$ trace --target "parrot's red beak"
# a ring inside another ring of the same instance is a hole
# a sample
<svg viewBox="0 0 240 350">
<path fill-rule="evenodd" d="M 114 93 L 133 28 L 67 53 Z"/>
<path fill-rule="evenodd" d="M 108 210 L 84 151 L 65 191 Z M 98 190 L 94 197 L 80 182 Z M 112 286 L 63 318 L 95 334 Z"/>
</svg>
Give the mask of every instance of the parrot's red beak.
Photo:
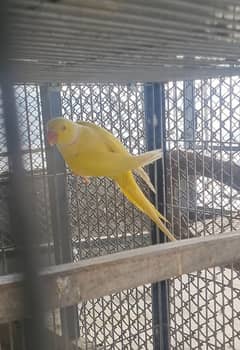
<svg viewBox="0 0 240 350">
<path fill-rule="evenodd" d="M 48 130 L 47 134 L 47 138 L 48 142 L 51 146 L 56 144 L 58 139 L 58 137 L 57 133 L 51 130 Z"/>
</svg>

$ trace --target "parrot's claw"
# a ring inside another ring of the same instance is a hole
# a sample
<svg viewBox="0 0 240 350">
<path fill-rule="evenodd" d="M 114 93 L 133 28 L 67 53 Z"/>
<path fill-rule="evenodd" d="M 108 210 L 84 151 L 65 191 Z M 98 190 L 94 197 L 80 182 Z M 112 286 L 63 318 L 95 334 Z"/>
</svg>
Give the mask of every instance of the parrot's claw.
<svg viewBox="0 0 240 350">
<path fill-rule="evenodd" d="M 86 185 L 89 185 L 90 183 L 89 177 L 85 176 L 81 176 L 81 177 L 83 181 Z M 79 175 L 74 173 L 73 171 L 72 174 L 77 177 L 79 177 Z"/>
<path fill-rule="evenodd" d="M 90 181 L 88 177 L 84 176 L 83 178 L 82 176 L 83 182 L 87 185 L 91 184 L 90 183 Z"/>
</svg>

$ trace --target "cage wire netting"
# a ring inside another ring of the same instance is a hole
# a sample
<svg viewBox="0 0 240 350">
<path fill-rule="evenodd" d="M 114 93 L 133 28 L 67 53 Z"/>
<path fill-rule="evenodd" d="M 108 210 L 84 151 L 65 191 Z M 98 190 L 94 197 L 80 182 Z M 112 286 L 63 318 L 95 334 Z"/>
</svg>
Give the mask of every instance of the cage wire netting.
<svg viewBox="0 0 240 350">
<path fill-rule="evenodd" d="M 166 83 L 166 142 L 167 152 L 171 152 L 167 158 L 168 188 L 169 189 L 167 207 L 168 215 L 176 233 L 182 238 L 204 235 L 217 234 L 239 228 L 239 185 L 236 180 L 235 169 L 239 169 L 240 143 L 239 121 L 240 105 L 239 93 L 240 87 L 240 81 L 238 77 L 188 82 Z M 236 349 L 240 348 L 239 297 L 239 266 L 235 265 L 222 268 L 217 267 L 186 275 L 170 281 L 170 318 L 171 344 L 174 349 Z"/>
<path fill-rule="evenodd" d="M 166 213 L 176 237 L 182 239 L 197 236 L 215 234 L 239 228 L 239 186 L 235 175 L 240 159 L 240 77 L 165 83 L 165 155 Z M 169 329 L 171 349 L 240 349 L 240 302 L 239 265 L 212 268 L 169 280 Z M 91 179 L 91 183 L 87 186 L 67 170 L 64 174 L 66 181 L 65 189 L 68 200 L 67 213 L 69 220 L 71 247 L 74 261 L 145 246 L 151 244 L 151 226 L 149 220 L 128 203 L 110 180 L 101 178 Z M 153 349 L 153 327 L 152 312 L 152 290 L 149 284 L 101 298 L 88 301 L 78 305 L 78 318 L 74 322 L 79 324 L 80 332 L 79 347 L 85 349 Z M 107 128 L 125 144 L 132 153 L 137 154 L 146 150 L 146 136 L 144 114 L 144 86 L 140 84 L 124 85 L 77 84 L 60 86 L 62 115 L 73 120 L 87 120 Z M 40 228 L 39 243 L 41 247 L 42 266 L 56 264 L 52 217 L 54 208 L 49 195 L 50 178 L 63 175 L 49 172 L 47 156 L 48 149 L 44 137 L 44 119 L 42 113 L 43 96 L 38 85 L 23 84 L 15 86 L 15 92 L 21 136 L 24 165 L 28 178 L 34 189 L 35 212 Z M 11 236 L 11 219 L 9 215 L 8 186 L 8 157 L 3 126 L 0 127 L 0 141 L 1 191 L 0 244 L 1 274 L 18 271 L 15 253 L 15 244 Z M 49 327 L 61 334 L 59 312 L 54 311 L 48 316 Z M 140 184 L 148 195 L 146 187 Z"/>
<path fill-rule="evenodd" d="M 68 192 L 70 196 L 71 216 L 71 224 L 73 228 L 73 251 L 75 260 L 92 257 L 147 245 L 151 242 L 149 221 L 124 199 L 111 180 L 103 179 L 91 179 L 91 183 L 87 187 L 78 179 L 69 175 L 68 180 Z M 82 120 L 90 121 L 107 128 L 125 144 L 131 152 L 136 154 L 145 151 L 144 130 L 143 85 L 128 86 L 116 85 L 103 86 L 99 85 L 83 85 L 77 86 L 71 85 L 62 88 L 62 97 L 63 115 L 74 120 L 78 120 L 80 115 Z M 97 300 L 90 300 L 79 308 L 80 325 L 83 324 L 82 333 L 86 338 L 86 343 L 92 343 L 96 348 L 102 346 L 107 349 L 139 348 L 149 348 L 151 344 L 152 327 L 151 314 L 151 286 L 145 286 L 134 289 L 128 290 Z"/>
</svg>

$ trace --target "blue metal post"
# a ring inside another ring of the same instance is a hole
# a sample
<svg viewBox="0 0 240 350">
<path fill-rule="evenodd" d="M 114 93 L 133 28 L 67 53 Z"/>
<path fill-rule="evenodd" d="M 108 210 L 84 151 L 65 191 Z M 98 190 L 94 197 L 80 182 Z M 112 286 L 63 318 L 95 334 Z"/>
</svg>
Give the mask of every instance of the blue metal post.
<svg viewBox="0 0 240 350">
<path fill-rule="evenodd" d="M 50 148 L 46 143 L 46 153 L 48 174 L 53 176 L 48 177 L 49 192 L 51 213 L 55 256 L 56 264 L 72 262 L 72 244 L 69 220 L 68 211 L 68 202 L 66 190 L 66 185 L 65 166 L 64 161 L 55 147 Z M 43 121 L 45 125 L 52 118 L 61 116 L 62 112 L 60 89 L 56 86 L 50 86 L 46 84 L 40 87 Z M 77 306 L 72 306 L 61 309 L 61 317 L 62 329 L 65 334 L 67 333 L 70 338 L 74 339 L 79 336 L 78 322 L 78 313 Z"/>
<path fill-rule="evenodd" d="M 146 122 L 146 132 L 147 146 L 148 150 L 159 148 L 162 148 L 163 152 L 165 151 L 165 111 L 164 84 L 155 83 L 153 84 L 145 84 L 144 91 L 145 116 Z M 154 350 L 169 350 L 169 312 L 168 281 L 161 282 L 152 284 L 152 301 L 153 323 L 153 346 Z M 164 212 L 165 197 L 165 178 L 163 162 L 159 161 L 150 167 L 150 176 L 157 189 L 157 194 L 156 198 L 152 195 L 152 201 L 157 205 L 160 212 Z M 152 236 L 152 243 L 155 244 L 163 242 L 165 238 L 163 233 L 159 231 L 156 225 L 152 224 L 152 228 L 151 232 Z"/>
<path fill-rule="evenodd" d="M 192 81 L 184 81 L 184 134 L 185 148 L 189 149 L 193 149 L 193 143 L 195 139 L 195 115 L 194 110 L 195 112 L 194 99 L 194 82 Z"/>
<path fill-rule="evenodd" d="M 14 56 L 14 52 L 10 44 L 10 36 L 9 5 L 7 0 L 1 0 L 0 5 L 0 73 L 1 105 L 1 115 L 4 124 L 3 127 L 6 134 L 7 148 L 9 163 L 9 195 L 10 205 L 9 212 L 11 220 L 12 235 L 16 244 L 17 252 L 17 261 L 24 275 L 23 290 L 24 309 L 31 315 L 25 325 L 26 334 L 25 339 L 25 349 L 46 350 L 50 349 L 50 345 L 45 336 L 43 308 L 44 303 L 41 285 L 38 276 L 40 265 L 40 255 L 37 246 L 38 228 L 34 208 L 35 203 L 31 194 L 32 186 L 30 186 L 26 174 L 22 160 L 21 137 L 20 137 L 16 103 L 13 85 L 15 78 L 12 71 L 9 58 Z M 11 340 L 6 333 L 6 340 L 10 340 L 9 344 L 3 344 L 1 338 L 1 348 L 19 348 L 13 339 L 11 333 Z M 19 330 L 12 324 L 12 330 L 16 331 L 16 338 L 20 336 Z M 5 333 L 4 325 L 1 325 L 2 337 Z"/>
<path fill-rule="evenodd" d="M 195 142 L 196 134 L 196 120 L 195 111 L 194 88 L 194 81 L 184 81 L 184 90 L 183 88 L 184 96 L 184 129 L 183 138 L 185 150 L 186 149 L 194 151 L 196 146 Z M 186 217 L 195 217 L 195 212 L 197 205 L 197 197 L 196 193 L 197 189 L 196 176 L 189 175 L 187 179 L 185 178 L 181 178 L 181 202 L 182 210 L 182 215 Z"/>
</svg>

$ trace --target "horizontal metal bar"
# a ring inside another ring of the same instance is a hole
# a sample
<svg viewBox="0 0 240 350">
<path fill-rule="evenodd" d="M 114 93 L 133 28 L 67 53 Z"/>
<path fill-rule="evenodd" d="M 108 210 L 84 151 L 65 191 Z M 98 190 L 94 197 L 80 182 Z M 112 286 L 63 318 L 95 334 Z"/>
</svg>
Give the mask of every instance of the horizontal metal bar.
<svg viewBox="0 0 240 350">
<path fill-rule="evenodd" d="M 98 71 L 92 72 L 83 69 L 85 67 L 75 67 L 75 69 L 69 69 L 69 67 L 55 67 L 50 65 L 45 67 L 43 67 L 36 65 L 26 64 L 28 65 L 14 65 L 13 67 L 15 82 L 19 83 L 24 81 L 29 83 L 34 82 L 36 83 L 47 82 L 79 83 L 80 82 L 94 83 L 99 82 L 104 83 L 119 82 L 117 83 L 161 81 L 192 79 L 203 79 L 211 77 L 228 76 L 236 76 L 240 74 L 240 69 L 238 68 L 192 68 L 180 68 L 172 66 L 172 67 L 160 67 L 146 69 L 140 68 L 124 69 L 126 68 L 111 70 L 102 67 L 102 71 L 99 67 Z"/>
<path fill-rule="evenodd" d="M 211 1 L 207 2 L 167 0 L 143 2 L 145 1 L 108 0 L 101 2 L 94 0 L 84 0 L 74 1 L 64 0 L 60 2 L 41 2 L 34 0 L 25 0 L 21 1 L 11 0 L 9 4 L 12 52 L 14 52 L 11 63 L 16 76 L 15 81 L 57 82 L 64 81 L 112 82 L 159 81 L 216 77 L 216 68 L 226 68 L 221 74 L 232 75 L 230 68 L 234 69 L 235 74 L 240 74 L 239 59 L 239 51 L 240 31 L 239 27 L 240 13 L 235 0 L 217 2 Z M 170 64 L 179 73 L 175 75 L 171 72 Z M 40 64 L 31 65 L 31 60 Z M 21 59 L 26 60 L 24 65 L 21 64 Z M 204 73 L 203 69 L 208 69 L 208 74 Z M 166 71 L 166 65 L 170 69 Z M 222 65 L 225 61 L 227 66 Z"/>
<path fill-rule="evenodd" d="M 34 148 L 30 149 L 32 150 L 28 149 L 22 149 L 21 148 L 20 153 L 23 155 L 31 153 L 33 154 L 42 152 L 42 148 L 38 147 Z M 0 157 L 8 157 L 9 155 L 9 153 L 7 152 L 1 152 L 0 155 Z"/>
<path fill-rule="evenodd" d="M 160 45 L 159 40 L 165 40 L 164 50 L 171 42 L 178 47 L 199 47 L 201 44 L 207 47 L 214 49 L 214 54 L 218 47 L 222 48 L 226 47 L 230 47 L 238 52 L 238 48 L 234 44 L 234 37 L 231 41 L 211 40 L 207 40 L 203 34 L 196 36 L 195 34 L 187 32 L 183 39 L 182 34 L 178 32 L 174 33 L 162 31 L 155 36 L 150 32 L 142 31 L 129 31 L 127 27 L 122 26 L 118 28 L 112 28 L 106 23 L 100 27 L 94 25 L 90 26 L 81 22 L 73 23 L 64 24 L 60 21 L 55 21 L 50 27 L 48 20 L 41 18 L 34 18 L 34 20 L 22 18 L 21 21 L 14 21 L 11 26 L 12 34 L 18 36 L 27 32 L 30 35 L 41 37 L 45 30 L 49 35 L 49 37 L 56 37 L 61 36 L 63 41 L 65 37 L 76 38 L 80 44 L 84 37 L 94 42 L 94 38 L 99 44 L 99 40 L 112 38 L 113 43 L 122 42 L 126 44 L 129 42 L 135 43 L 140 42 L 141 44 L 145 43 L 149 45 L 155 43 L 155 45 Z M 183 46 L 187 41 L 188 38 L 188 45 Z M 224 53 L 230 55 L 231 52 Z M 80 32 L 82 36 L 78 36 Z"/>
<path fill-rule="evenodd" d="M 186 17 L 186 11 L 195 12 L 199 13 L 199 17 L 195 19 L 206 19 L 207 16 L 211 17 L 211 10 L 215 9 L 218 10 L 225 10 L 226 13 L 231 10 L 227 7 L 231 4 L 232 6 L 239 5 L 238 0 L 222 0 L 221 2 L 211 1 L 206 2 L 178 0 L 172 0 L 150 1 L 147 2 L 143 0 L 139 1 L 130 0 L 113 1 L 115 0 L 105 0 L 103 3 L 95 0 L 80 0 L 72 1 L 64 0 L 66 1 L 61 1 L 60 8 L 64 8 L 67 7 L 70 11 L 75 12 L 75 8 L 100 9 L 107 11 L 116 12 L 116 10 L 121 11 L 134 12 L 154 15 L 163 13 L 164 15 L 173 13 L 174 14 L 179 10 L 186 10 L 182 12 Z M 23 0 L 20 4 L 29 9 L 30 7 L 39 9 L 41 5 L 35 0 Z M 56 5 L 49 3 L 44 4 L 44 9 L 55 9 Z M 9 2 L 15 6 L 19 4 L 18 0 L 10 0 Z M 218 19 L 221 21 L 225 21 L 228 19 L 223 17 Z M 201 17 L 202 14 L 206 17 Z M 164 12 L 161 12 L 162 8 Z"/>
<path fill-rule="evenodd" d="M 177 276 L 215 266 L 224 265 L 240 259 L 240 229 L 235 233 L 223 234 L 215 236 L 210 236 L 156 245 L 118 253 L 76 263 L 59 265 L 45 269 L 40 273 L 40 282 L 42 287 L 42 291 L 45 296 L 45 309 L 49 309 L 67 306 L 86 300 L 112 294 L 128 288 L 133 288 L 141 285 L 164 280 Z M 23 297 L 23 276 L 14 274 L 0 277 L 0 322 L 3 323 L 13 320 L 20 319 L 29 314 L 25 307 Z"/>
<path fill-rule="evenodd" d="M 143 28 L 136 28 L 134 31 L 125 24 L 119 24 L 119 27 L 113 26 L 107 22 L 103 24 L 96 24 L 96 28 L 91 28 L 95 32 L 95 36 L 100 40 L 99 35 L 104 32 L 121 38 L 127 35 L 126 42 L 128 42 L 128 35 L 135 36 L 138 41 L 146 42 L 145 38 L 151 37 L 150 44 L 153 40 L 153 38 L 160 40 L 161 39 L 165 39 L 165 44 L 163 45 L 159 44 L 164 52 L 170 42 L 178 39 L 179 43 L 176 48 L 179 52 L 180 50 L 188 47 L 188 42 L 197 48 L 199 43 L 202 43 L 209 46 L 208 55 L 216 56 L 214 48 L 223 47 L 232 48 L 233 52 L 229 51 L 226 51 L 224 56 L 232 56 L 235 51 L 240 51 L 236 45 L 237 41 L 232 34 L 231 39 L 223 37 L 215 35 L 217 34 L 197 33 L 193 32 L 190 28 L 186 31 L 179 29 L 160 27 L 156 27 L 156 33 Z M 84 29 L 90 31 L 91 24 L 83 26 L 84 21 L 81 17 L 81 24 L 76 23 L 76 26 L 71 23 L 67 26 L 65 22 L 65 26 L 57 21 L 56 20 L 57 31 L 54 27 L 55 31 L 51 34 L 52 25 L 43 18 L 42 20 L 36 18 L 36 23 L 27 21 L 26 24 L 26 28 L 31 27 L 33 31 L 32 41 L 33 45 L 35 41 L 34 29 L 36 24 L 37 28 L 45 26 L 49 31 L 49 37 L 55 35 L 59 30 L 69 30 L 70 27 L 78 31 L 78 42 L 80 45 L 81 41 L 82 32 L 84 35 Z M 26 44 L 23 37 L 20 43 L 18 42 L 17 38 L 21 32 L 21 28 L 18 28 L 18 34 L 14 41 L 15 44 L 21 44 L 23 54 Z M 98 31 L 97 26 L 104 26 Z M 25 24 L 23 25 L 20 21 L 21 27 L 25 28 Z M 18 27 L 18 21 L 14 25 Z M 15 32 L 13 31 L 12 35 L 14 36 Z M 138 48 L 141 48 L 140 43 Z"/>
<path fill-rule="evenodd" d="M 126 67 L 132 68 L 133 62 L 140 67 L 146 66 L 146 69 L 150 65 L 153 67 L 168 65 L 178 66 L 182 70 L 182 60 L 178 58 L 177 52 L 179 51 L 173 52 L 167 49 L 163 54 L 150 49 L 148 55 L 145 51 L 131 50 L 127 51 L 123 50 L 119 50 L 117 58 L 117 50 L 105 50 L 102 54 L 97 56 L 97 49 L 96 51 L 74 47 L 65 48 L 60 46 L 55 47 L 48 43 L 37 45 L 26 45 L 24 55 L 19 47 L 14 47 L 15 55 L 10 61 L 20 64 L 26 60 L 35 61 L 35 65 L 36 69 L 40 65 L 44 66 L 51 65 L 57 67 L 59 66 L 81 68 L 83 64 L 85 69 L 98 71 L 100 67 L 112 67 L 124 69 Z M 235 68 L 240 67 L 240 63 L 237 58 L 233 56 L 225 58 L 220 55 L 211 59 L 206 57 L 202 59 L 198 59 L 199 56 L 193 54 L 192 56 L 184 56 L 184 64 L 197 69 L 205 67 L 215 69 L 216 67 L 220 67 L 225 63 L 228 65 L 232 64 Z"/>
<path fill-rule="evenodd" d="M 195 59 L 199 65 L 198 57 L 202 57 L 200 62 L 211 62 L 215 64 L 223 62 L 227 60 L 228 64 L 232 60 L 238 63 L 239 51 L 238 47 L 229 46 L 216 44 L 216 45 L 201 43 L 198 45 L 190 43 L 186 47 L 181 43 L 173 42 L 159 38 L 158 43 L 148 44 L 138 38 L 134 42 L 134 38 L 130 40 L 123 37 L 121 41 L 119 38 L 101 38 L 81 37 L 81 42 L 78 38 L 74 38 L 70 36 L 52 35 L 48 33 L 40 35 L 34 35 L 20 31 L 15 37 L 19 42 L 14 43 L 13 47 L 15 50 L 15 58 L 20 57 L 34 56 L 38 53 L 43 53 L 48 50 L 49 55 L 53 56 L 58 54 L 62 50 L 65 57 L 69 56 L 70 61 L 75 60 L 73 54 L 77 57 L 85 57 L 88 55 L 95 54 L 101 56 L 98 51 L 101 50 L 103 56 L 110 55 L 124 54 L 128 53 L 128 55 L 140 54 L 144 57 L 159 58 L 167 58 L 169 54 L 179 63 L 184 58 L 184 62 Z M 89 46 L 89 40 L 91 40 L 92 46 Z M 226 53 L 226 48 L 232 49 Z M 21 41 L 24 40 L 24 49 Z M 177 58 L 179 54 L 182 59 Z M 164 51 L 162 48 L 164 45 Z"/>
<path fill-rule="evenodd" d="M 150 7 L 155 9 L 155 8 L 167 5 L 177 7 L 185 7 L 194 9 L 199 10 L 203 10 L 207 11 L 212 10 L 213 6 L 218 9 L 222 9 L 224 7 L 229 6 L 229 4 L 234 5 L 239 5 L 238 0 L 221 0 L 221 2 L 216 2 L 215 0 L 211 0 L 199 2 L 199 0 L 191 0 L 193 1 L 185 0 L 148 0 L 148 3 L 144 0 L 121 0 L 121 2 L 117 0 L 105 0 L 104 2 L 100 2 L 100 6 L 98 0 L 64 0 L 60 3 L 68 4 L 73 7 L 76 6 L 85 6 L 83 4 L 94 7 L 101 6 L 104 8 L 110 8 L 113 10 L 117 8 L 113 6 L 119 4 L 125 5 L 130 5 L 137 6 L 143 8 Z M 35 5 L 36 9 L 40 6 L 39 0 L 22 0 L 22 4 L 26 6 Z M 17 4 L 19 0 L 10 0 L 12 4 Z"/>
<path fill-rule="evenodd" d="M 76 52 L 69 56 L 69 52 L 59 52 L 62 50 L 56 50 L 57 52 L 52 53 L 43 48 L 42 50 L 31 54 L 27 49 L 25 53 L 24 59 L 31 59 L 39 61 L 35 63 L 35 69 L 43 68 L 47 70 L 49 66 L 53 69 L 75 70 L 78 72 L 88 72 L 89 74 L 94 72 L 98 73 L 102 69 L 107 70 L 107 73 L 114 72 L 120 72 L 123 70 L 128 70 L 131 72 L 133 69 L 133 63 L 135 69 L 146 69 L 144 70 L 160 69 L 171 66 L 176 69 L 178 67 L 180 75 L 183 70 L 181 62 L 173 57 L 165 58 L 158 57 L 157 61 L 155 61 L 153 56 L 149 57 L 139 56 L 135 52 L 131 57 L 128 55 L 123 53 L 119 54 L 119 59 L 115 58 L 110 54 L 95 59 L 92 54 L 88 56 L 82 56 L 77 54 Z M 200 63 L 196 60 L 189 58 L 184 61 L 188 64 L 189 70 L 194 68 L 197 72 L 203 69 L 209 69 L 209 72 L 220 69 L 221 63 L 218 69 L 216 63 L 213 63 L 204 61 Z M 20 58 L 22 58 L 21 54 L 17 50 L 16 58 L 19 57 L 19 62 L 15 62 L 20 68 L 21 64 Z M 240 63 L 234 68 L 239 75 L 240 72 Z M 228 69 L 231 70 L 230 66 Z"/>
<path fill-rule="evenodd" d="M 162 5 L 153 7 L 151 11 L 151 5 L 141 9 L 135 4 L 122 4 L 124 2 L 112 3 L 112 6 L 99 6 L 97 2 L 91 6 L 84 0 L 82 4 L 76 3 L 70 6 L 69 2 L 62 2 L 57 6 L 49 2 L 38 8 L 32 9 L 30 6 L 26 7 L 16 5 L 10 10 L 12 14 L 17 13 L 17 14 L 38 16 L 39 17 L 43 16 L 49 18 L 62 19 L 63 18 L 68 21 L 80 19 L 79 17 L 85 21 L 107 21 L 115 26 L 122 21 L 130 27 L 135 28 L 140 28 L 144 26 L 155 31 L 160 29 L 161 26 L 166 27 L 186 29 L 186 31 L 191 28 L 194 31 L 199 32 L 201 29 L 205 31 L 206 35 L 210 33 L 210 31 L 206 31 L 206 27 L 212 30 L 212 35 L 220 30 L 215 24 L 213 19 L 218 20 L 218 24 L 222 24 L 221 29 L 221 34 L 230 34 L 235 30 L 226 25 L 232 23 L 233 19 L 226 20 L 223 22 L 221 18 L 214 18 L 212 10 L 209 14 L 203 13 L 206 16 L 201 16 L 201 11 L 195 8 L 193 13 L 188 11 L 181 11 L 182 7 L 177 8 L 176 6 L 171 10 L 167 7 Z M 223 12 L 227 12 L 225 7 L 220 7 L 219 10 Z M 31 5 L 31 1 L 27 3 Z M 40 9 L 42 11 L 36 11 Z"/>
<path fill-rule="evenodd" d="M 135 243 L 139 243 L 139 248 L 142 243 L 143 239 L 147 242 L 151 240 L 150 233 L 146 231 L 142 231 L 144 232 L 140 235 L 135 234 L 134 238 L 130 232 L 126 232 L 126 234 L 120 234 L 116 237 L 100 236 L 102 237 L 90 237 L 89 239 L 83 238 L 79 240 L 74 240 L 74 243 L 79 246 L 84 250 L 89 248 L 90 244 L 92 248 L 111 244 L 115 246 L 117 241 L 124 243 L 126 246 L 131 245 L 133 239 Z M 39 245 L 40 252 L 50 252 L 54 249 L 54 245 L 53 241 L 48 243 L 43 243 Z M 10 255 L 17 255 L 18 253 L 15 247 L 11 246 L 4 248 L 4 252 L 3 253 L 1 249 L 0 251 L 0 258 L 3 254 Z"/>
</svg>

